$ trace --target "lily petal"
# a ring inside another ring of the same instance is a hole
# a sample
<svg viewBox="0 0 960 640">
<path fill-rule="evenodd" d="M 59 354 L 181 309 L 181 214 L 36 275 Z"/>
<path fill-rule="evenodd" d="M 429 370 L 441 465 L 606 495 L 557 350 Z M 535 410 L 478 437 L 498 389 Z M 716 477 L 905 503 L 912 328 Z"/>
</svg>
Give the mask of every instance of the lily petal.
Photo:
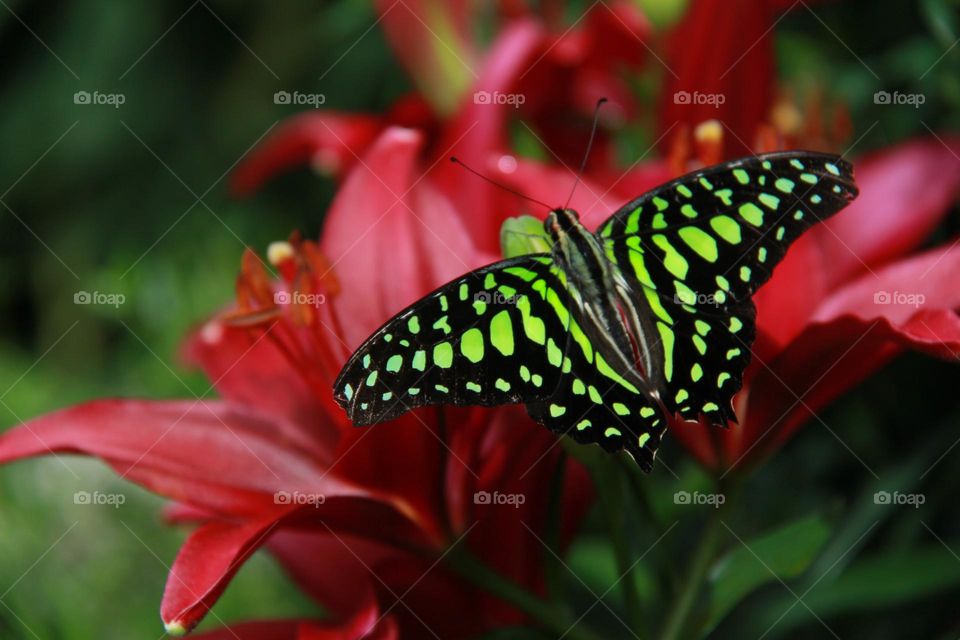
<svg viewBox="0 0 960 640">
<path fill-rule="evenodd" d="M 770 280 L 756 292 L 753 299 L 757 310 L 757 321 L 758 339 L 754 349 L 758 356 L 766 360 L 771 359 L 806 327 L 810 319 L 828 292 L 827 283 L 830 266 L 825 261 L 814 238 L 807 234 L 797 239 L 789 249 L 781 263 L 776 267 Z"/>
<path fill-rule="evenodd" d="M 516 109 L 508 104 L 494 104 L 492 100 L 473 99 L 486 93 L 489 99 L 494 92 L 507 93 L 518 91 L 522 77 L 543 44 L 544 32 L 534 21 L 518 20 L 506 27 L 493 44 L 486 58 L 478 79 L 472 88 L 473 94 L 466 96 L 436 145 L 437 153 L 443 154 L 432 171 L 431 177 L 458 209 L 469 213 L 464 219 L 467 232 L 479 248 L 489 253 L 499 252 L 499 228 L 503 218 L 512 214 L 508 211 L 499 216 L 491 213 L 498 210 L 492 206 L 501 196 L 493 186 L 467 173 L 460 167 L 446 161 L 446 156 L 455 155 L 470 165 L 485 170 L 501 155 L 507 152 L 508 119 L 516 114 Z"/>
<path fill-rule="evenodd" d="M 223 592 L 235 573 L 251 554 L 260 547 L 277 525 L 276 518 L 268 517 L 237 524 L 217 521 L 203 525 L 190 535 L 181 548 L 168 577 L 161 605 L 161 617 L 168 632 L 172 635 L 182 635 L 193 629 L 207 613 Z"/>
<path fill-rule="evenodd" d="M 836 291 L 820 306 L 814 317 L 815 321 L 825 322 L 842 315 L 853 315 L 866 320 L 884 318 L 897 325 L 905 324 L 920 311 L 929 312 L 943 310 L 952 311 L 960 308 L 960 289 L 957 284 L 960 273 L 960 238 L 956 243 L 928 251 L 894 263 L 864 275 Z"/>
<path fill-rule="evenodd" d="M 749 407 L 741 436 L 728 441 L 727 465 L 741 458 L 759 459 L 784 442 L 814 414 L 888 362 L 905 348 L 915 348 L 960 360 L 960 323 L 953 312 L 940 311 L 932 314 L 924 311 L 898 327 L 884 317 L 869 321 L 851 316 L 840 317 L 826 323 L 814 323 L 778 357 L 754 377 L 749 388 Z"/>
<path fill-rule="evenodd" d="M 266 414 L 282 417 L 294 427 L 301 429 L 304 436 L 316 443 L 308 449 L 320 462 L 327 462 L 343 427 L 334 418 L 342 413 L 334 405 L 329 385 L 323 386 L 319 380 L 308 380 L 297 371 L 273 341 L 262 335 L 254 335 L 247 329 L 231 327 L 214 318 L 189 337 L 183 348 L 182 358 L 189 364 L 199 366 L 207 375 L 221 397 L 230 401 L 249 406 Z"/>
<path fill-rule="evenodd" d="M 0 435 L 0 462 L 51 453 L 79 453 L 102 458 L 121 475 L 165 496 L 220 513 L 245 514 L 275 509 L 274 493 L 281 490 L 342 495 L 366 495 L 361 491 L 331 476 L 307 453 L 316 445 L 303 437 L 298 430 L 246 408 L 217 402 L 99 400 L 42 416 Z"/>
<path fill-rule="evenodd" d="M 445 198 L 424 181 L 417 160 L 423 137 L 411 129 L 390 128 L 381 135 L 340 189 L 327 218 L 322 243 L 322 251 L 331 261 L 342 288 L 335 305 L 344 329 L 343 341 L 352 349 L 391 316 L 444 282 L 481 264 L 459 217 Z"/>
<path fill-rule="evenodd" d="M 433 0 L 406 0 L 399 2 L 388 0 L 379 0 L 376 4 L 383 27 L 394 51 L 421 91 L 440 113 L 450 113 L 473 79 L 477 62 L 471 36 L 473 16 L 470 3 L 459 0 L 448 2 L 437 2 Z"/>
<path fill-rule="evenodd" d="M 660 127 L 663 132 L 676 123 L 684 123 L 691 129 L 700 123 L 712 119 L 720 120 L 730 134 L 725 136 L 725 157 L 737 157 L 749 152 L 758 127 L 768 114 L 773 99 L 774 65 L 773 33 L 774 15 L 769 2 L 757 2 L 753 0 L 693 0 L 682 21 L 669 34 L 665 62 L 667 70 L 660 103 Z M 663 141 L 663 150 L 669 149 L 670 139 Z M 698 102 L 697 94 L 707 96 Z"/>
<path fill-rule="evenodd" d="M 861 194 L 847 208 L 808 233 L 815 238 L 824 256 L 829 287 L 835 287 L 855 276 L 877 267 L 919 246 L 930 234 L 949 211 L 960 190 L 960 138 L 914 140 L 867 157 L 856 163 L 856 178 Z"/>
<path fill-rule="evenodd" d="M 341 177 L 356 162 L 356 155 L 370 144 L 381 127 L 380 119 L 370 116 L 327 111 L 318 113 L 306 113 L 295 116 L 286 121 L 243 159 L 231 176 L 230 185 L 232 192 L 237 196 L 246 196 L 257 190 L 266 181 L 281 172 L 307 164 L 326 174 Z"/>
<path fill-rule="evenodd" d="M 396 631 L 393 619 L 381 614 L 366 566 L 333 536 L 322 536 L 325 546 L 311 549 L 322 553 L 292 558 L 291 553 L 304 551 L 303 540 L 315 541 L 319 537 L 285 532 L 280 529 L 277 521 L 266 518 L 243 523 L 211 522 L 203 525 L 191 535 L 181 549 L 168 578 L 161 609 L 161 616 L 169 631 L 189 631 L 202 619 L 220 596 L 238 569 L 254 551 L 268 542 L 289 570 L 295 570 L 295 577 L 300 585 L 311 584 L 308 592 L 337 613 L 336 620 L 323 623 L 302 623 L 297 626 L 297 638 L 358 640 L 362 638 L 393 638 Z M 289 632 L 290 626 L 283 625 L 277 631 Z M 370 543 L 361 541 L 357 544 L 378 548 Z M 325 581 L 322 590 L 317 587 L 318 581 Z"/>
</svg>

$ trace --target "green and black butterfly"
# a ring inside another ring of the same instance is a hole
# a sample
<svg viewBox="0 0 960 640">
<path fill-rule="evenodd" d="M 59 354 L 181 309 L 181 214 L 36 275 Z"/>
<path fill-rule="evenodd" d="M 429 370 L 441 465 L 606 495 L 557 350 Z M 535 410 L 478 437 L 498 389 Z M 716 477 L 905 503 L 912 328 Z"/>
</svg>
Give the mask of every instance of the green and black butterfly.
<svg viewBox="0 0 960 640">
<path fill-rule="evenodd" d="M 543 224 L 552 241 L 551 251 L 507 259 L 471 272 L 443 286 L 396 315 L 364 342 L 343 368 L 335 384 L 335 397 L 358 426 L 381 422 L 426 404 L 492 405 L 523 403 L 533 418 L 555 432 L 614 451 L 626 449 L 643 469 L 649 471 L 670 415 L 722 425 L 735 418 L 730 402 L 740 386 L 755 335 L 753 292 L 768 279 L 790 244 L 806 229 L 843 208 L 858 195 L 850 164 L 836 156 L 807 152 L 781 152 L 747 158 L 699 170 L 661 186 L 624 205 L 593 233 L 580 224 L 577 213 L 564 207 L 551 211 Z"/>
</svg>

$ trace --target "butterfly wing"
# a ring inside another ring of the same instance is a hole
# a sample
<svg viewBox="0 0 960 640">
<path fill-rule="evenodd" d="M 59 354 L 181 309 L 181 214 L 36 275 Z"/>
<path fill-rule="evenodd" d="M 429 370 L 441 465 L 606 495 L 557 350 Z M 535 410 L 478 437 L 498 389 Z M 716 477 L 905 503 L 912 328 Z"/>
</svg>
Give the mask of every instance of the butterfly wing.
<svg viewBox="0 0 960 640">
<path fill-rule="evenodd" d="M 654 323 L 663 352 L 661 369 L 652 373 L 667 408 L 690 420 L 705 415 L 712 423 L 722 425 L 734 417 L 730 399 L 740 388 L 755 333 L 755 309 L 750 296 L 768 279 L 790 245 L 804 230 L 844 208 L 857 194 L 851 165 L 836 156 L 809 152 L 783 152 L 752 157 L 696 171 L 649 192 L 621 208 L 597 230 L 609 259 L 616 264 L 637 299 Z"/>
<path fill-rule="evenodd" d="M 566 309 L 554 292 L 547 301 L 544 292 L 562 290 L 561 275 L 548 254 L 535 254 L 502 261 L 469 273 L 437 289 L 392 318 L 360 346 L 341 371 L 334 388 L 335 397 L 355 424 L 366 425 L 389 420 L 419 406 L 440 404 L 488 406 L 531 401 L 548 396 L 559 382 L 566 331 L 563 319 Z"/>
<path fill-rule="evenodd" d="M 565 273 L 544 253 L 503 261 L 477 270 L 447 284 L 400 312 L 364 342 L 344 367 L 335 384 L 335 397 L 355 424 L 364 425 L 390 420 L 412 409 L 431 404 L 486 405 L 525 403 L 531 416 L 555 432 L 572 435 L 579 442 L 596 442 L 609 451 L 626 449 L 649 471 L 662 431 L 661 414 L 639 390 L 610 366 L 589 336 L 574 299 L 580 293 L 570 289 Z"/>
<path fill-rule="evenodd" d="M 632 383 L 616 373 L 602 358 L 599 353 L 594 352 L 591 359 L 587 352 L 575 346 L 570 352 L 571 372 L 562 379 L 554 394 L 550 398 L 527 404 L 527 410 L 533 418 L 553 431 L 571 436 L 579 443 L 596 443 L 609 452 L 626 450 L 644 471 L 650 472 L 666 426 L 662 412 L 658 405 Z"/>
</svg>

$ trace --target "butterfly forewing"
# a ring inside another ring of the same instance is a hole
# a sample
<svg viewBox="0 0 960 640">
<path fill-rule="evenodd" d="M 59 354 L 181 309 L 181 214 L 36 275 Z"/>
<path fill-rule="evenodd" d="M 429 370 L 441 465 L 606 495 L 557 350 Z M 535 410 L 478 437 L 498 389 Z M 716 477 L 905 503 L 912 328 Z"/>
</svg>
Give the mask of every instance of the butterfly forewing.
<svg viewBox="0 0 960 640">
<path fill-rule="evenodd" d="M 663 349 L 661 381 L 665 406 L 691 420 L 704 415 L 718 425 L 734 417 L 729 402 L 741 385 L 742 373 L 750 359 L 755 311 L 750 295 L 768 279 L 792 241 L 810 226 L 839 211 L 857 195 L 850 164 L 835 156 L 814 153 L 792 152 L 763 155 L 704 169 L 662 186 L 625 205 L 597 230 L 608 256 L 619 268 L 655 323 Z"/>
<path fill-rule="evenodd" d="M 557 433 L 572 435 L 578 442 L 595 442 L 611 451 L 627 448 L 644 468 L 649 469 L 662 433 L 662 417 L 651 401 L 607 363 L 586 331 L 575 300 L 579 293 L 568 289 L 567 275 L 546 255 L 532 255 L 501 262 L 470 273 L 438 289 L 394 317 L 359 348 L 342 371 L 335 385 L 335 396 L 358 426 L 389 420 L 415 408 L 429 404 L 482 405 L 525 403 L 532 417 Z"/>
<path fill-rule="evenodd" d="M 473 271 L 441 287 L 392 318 L 355 352 L 335 383 L 335 396 L 356 424 L 365 425 L 392 419 L 411 409 L 429 404 L 488 405 L 523 402 L 550 395 L 559 383 L 566 328 L 562 319 L 566 307 L 554 293 L 551 305 L 542 292 L 562 288 L 550 256 L 543 254 L 511 259 Z"/>
</svg>

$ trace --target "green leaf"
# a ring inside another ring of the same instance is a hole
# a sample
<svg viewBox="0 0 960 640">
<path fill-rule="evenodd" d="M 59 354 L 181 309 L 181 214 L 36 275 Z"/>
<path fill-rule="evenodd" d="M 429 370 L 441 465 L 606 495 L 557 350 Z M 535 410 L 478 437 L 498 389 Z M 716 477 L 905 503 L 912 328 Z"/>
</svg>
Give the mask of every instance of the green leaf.
<svg viewBox="0 0 960 640">
<path fill-rule="evenodd" d="M 943 0 L 922 0 L 920 4 L 921 12 L 935 38 L 942 46 L 951 47 L 956 40 L 957 27 L 954 14 L 955 8 L 950 6 Z"/>
<path fill-rule="evenodd" d="M 738 544 L 733 550 L 716 562 L 710 573 L 711 599 L 704 633 L 715 627 L 738 603 L 755 590 L 764 585 L 778 580 L 785 581 L 801 575 L 810 565 L 830 536 L 830 527 L 820 515 L 812 515 L 790 523 L 778 529 L 746 542 L 745 546 Z"/>
<path fill-rule="evenodd" d="M 784 607 L 768 607 L 769 619 L 764 621 L 764 629 L 776 622 L 775 632 L 782 634 L 812 619 L 807 606 L 821 618 L 845 614 L 886 608 L 937 594 L 960 586 L 960 562 L 951 550 L 938 543 L 923 548 L 889 551 L 862 560 L 852 565 L 834 580 L 820 584 L 802 598 L 807 607 L 798 604 L 786 613 Z M 960 549 L 960 540 L 948 544 L 954 549 Z"/>
<path fill-rule="evenodd" d="M 500 231 L 501 247 L 504 258 L 511 258 L 534 253 L 550 252 L 551 243 L 542 223 L 539 219 L 528 215 L 522 215 L 517 217 L 512 217 L 505 220 Z"/>
<path fill-rule="evenodd" d="M 621 577 L 614 551 L 605 536 L 580 536 L 570 549 L 566 561 L 571 571 L 578 578 L 573 578 L 574 584 L 579 584 L 578 577 L 592 591 L 598 595 L 607 592 Z M 634 567 L 632 573 L 640 601 L 646 602 L 653 598 L 658 588 L 656 578 L 652 573 L 648 563 L 641 562 Z"/>
</svg>

